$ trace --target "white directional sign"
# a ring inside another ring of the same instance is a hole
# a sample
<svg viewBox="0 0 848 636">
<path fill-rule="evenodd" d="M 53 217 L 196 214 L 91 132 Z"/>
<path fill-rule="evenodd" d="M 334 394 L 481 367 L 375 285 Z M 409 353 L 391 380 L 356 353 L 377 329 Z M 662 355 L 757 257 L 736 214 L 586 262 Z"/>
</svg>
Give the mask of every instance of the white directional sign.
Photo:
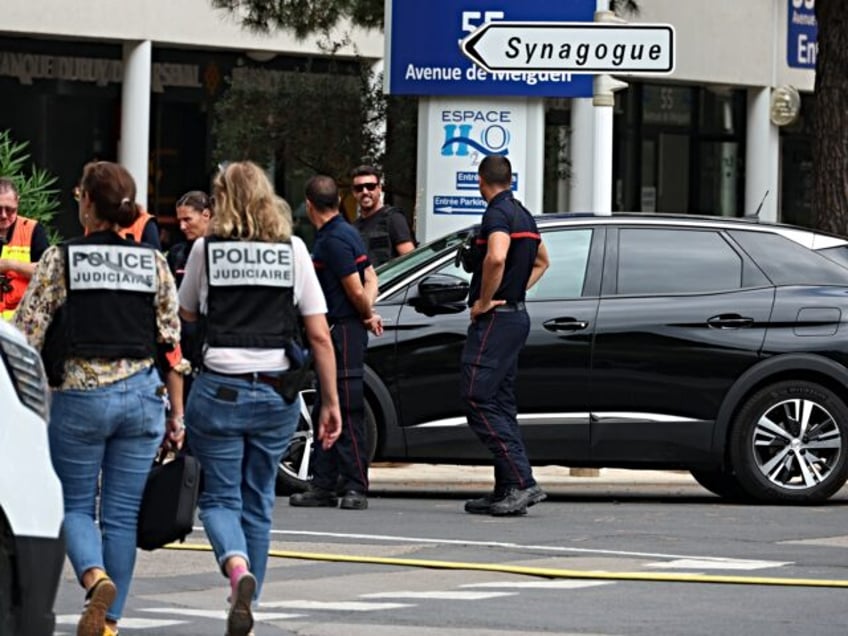
<svg viewBox="0 0 848 636">
<path fill-rule="evenodd" d="M 482 26 L 460 43 L 464 54 L 489 72 L 517 71 L 534 72 L 564 71 L 577 74 L 658 73 L 672 73 L 674 66 L 674 31 L 672 25 L 569 22 L 523 22 L 493 21 Z"/>
</svg>

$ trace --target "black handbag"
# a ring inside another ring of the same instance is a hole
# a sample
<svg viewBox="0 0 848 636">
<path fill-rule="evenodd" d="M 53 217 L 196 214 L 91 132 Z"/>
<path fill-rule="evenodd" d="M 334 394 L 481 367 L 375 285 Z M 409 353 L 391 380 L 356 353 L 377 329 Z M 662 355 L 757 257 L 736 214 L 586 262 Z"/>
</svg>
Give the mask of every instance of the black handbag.
<svg viewBox="0 0 848 636">
<path fill-rule="evenodd" d="M 182 542 L 192 530 L 200 488 L 201 474 L 200 464 L 195 457 L 182 453 L 169 460 L 162 460 L 161 456 L 155 460 L 147 479 L 138 518 L 137 533 L 137 547 L 146 550 L 154 550 L 176 541 Z"/>
</svg>

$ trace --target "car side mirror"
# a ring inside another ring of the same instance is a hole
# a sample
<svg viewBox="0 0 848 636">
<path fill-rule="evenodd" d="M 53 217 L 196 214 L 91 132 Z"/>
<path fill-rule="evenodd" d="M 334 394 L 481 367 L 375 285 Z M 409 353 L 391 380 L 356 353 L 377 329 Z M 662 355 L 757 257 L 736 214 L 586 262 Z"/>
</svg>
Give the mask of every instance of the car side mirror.
<svg viewBox="0 0 848 636">
<path fill-rule="evenodd" d="M 417 286 L 418 296 L 413 300 L 413 305 L 424 313 L 430 315 L 441 313 L 459 313 L 467 307 L 465 303 L 469 290 L 469 282 L 457 276 L 446 274 L 434 274 L 424 278 Z"/>
</svg>

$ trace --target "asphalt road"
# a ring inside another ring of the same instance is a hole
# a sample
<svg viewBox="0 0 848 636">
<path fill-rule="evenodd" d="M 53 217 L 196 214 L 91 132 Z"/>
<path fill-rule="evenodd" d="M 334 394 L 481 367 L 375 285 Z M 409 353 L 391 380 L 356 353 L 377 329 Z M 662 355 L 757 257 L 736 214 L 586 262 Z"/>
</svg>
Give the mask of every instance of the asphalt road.
<svg viewBox="0 0 848 636">
<path fill-rule="evenodd" d="M 552 484 L 550 500 L 531 509 L 526 517 L 497 519 L 463 513 L 463 498 L 479 493 L 478 484 L 445 490 L 443 484 L 380 483 L 366 512 L 291 508 L 280 498 L 275 514 L 271 563 L 256 628 L 257 636 L 286 635 L 415 636 L 441 634 L 509 636 L 523 634 L 655 635 L 659 634 L 844 635 L 848 630 L 845 600 L 848 587 L 848 490 L 843 490 L 826 505 L 811 507 L 744 506 L 724 503 L 688 480 L 675 478 L 662 483 L 638 483 L 622 480 Z M 122 634 L 202 635 L 223 633 L 227 590 L 199 528 L 184 546 L 197 549 L 140 553 L 131 599 L 121 629 Z M 82 596 L 67 568 L 57 607 L 57 634 L 73 634 Z"/>
</svg>

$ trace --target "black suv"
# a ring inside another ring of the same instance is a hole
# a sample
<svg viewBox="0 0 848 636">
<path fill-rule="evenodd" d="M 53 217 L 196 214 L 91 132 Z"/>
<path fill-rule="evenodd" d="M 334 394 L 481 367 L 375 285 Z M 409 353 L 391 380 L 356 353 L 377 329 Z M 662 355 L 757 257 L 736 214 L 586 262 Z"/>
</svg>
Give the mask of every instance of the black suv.
<svg viewBox="0 0 848 636">
<path fill-rule="evenodd" d="M 551 259 L 551 267 L 527 296 L 532 329 L 521 357 L 517 389 L 520 423 L 533 464 L 690 470 L 699 483 L 716 494 L 737 499 L 798 503 L 821 502 L 835 493 L 848 479 L 848 321 L 848 243 L 841 238 L 792 227 L 717 217 L 643 215 L 589 216 L 547 215 L 536 217 Z M 442 463 L 490 463 L 487 450 L 468 430 L 459 396 L 459 360 L 470 315 L 465 304 L 469 276 L 454 261 L 467 231 L 450 234 L 380 268 L 379 313 L 384 317 L 385 335 L 370 339 L 366 373 L 367 420 L 376 459 Z M 306 419 L 279 473 L 282 490 L 300 487 L 307 476 L 310 435 Z"/>
</svg>

